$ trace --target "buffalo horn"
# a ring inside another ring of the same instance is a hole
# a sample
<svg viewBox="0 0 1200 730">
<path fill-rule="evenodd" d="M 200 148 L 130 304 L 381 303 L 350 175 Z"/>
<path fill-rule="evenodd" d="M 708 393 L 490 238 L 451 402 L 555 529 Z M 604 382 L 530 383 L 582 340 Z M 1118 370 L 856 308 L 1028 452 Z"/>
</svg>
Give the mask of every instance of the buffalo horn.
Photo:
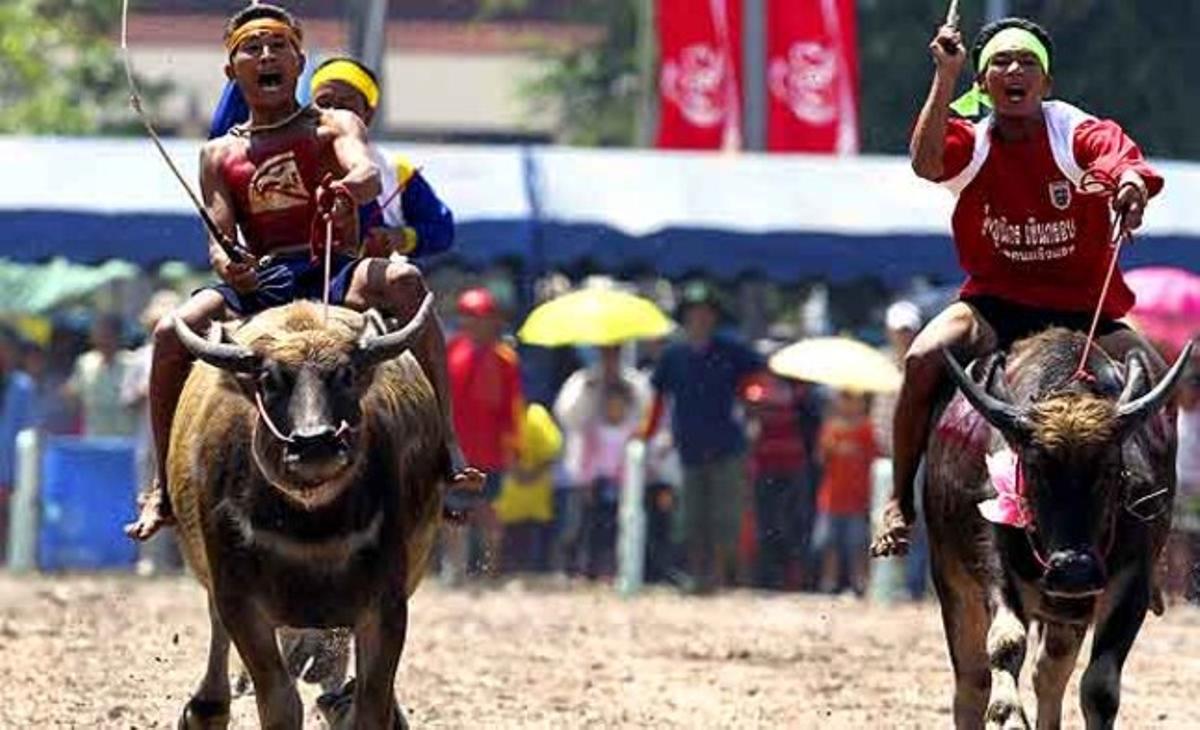
<svg viewBox="0 0 1200 730">
<path fill-rule="evenodd" d="M 1133 401 L 1125 402 L 1124 395 L 1118 405 L 1117 414 L 1119 425 L 1118 431 L 1123 435 L 1128 435 L 1138 428 L 1147 418 L 1161 408 L 1178 382 L 1190 360 L 1195 342 L 1189 342 L 1170 369 L 1151 391 Z"/>
<path fill-rule="evenodd" d="M 1028 430 L 1024 417 L 1019 409 L 1012 404 L 998 398 L 988 392 L 968 376 L 948 348 L 942 348 L 942 352 L 951 376 L 970 404 L 992 425 L 1008 436 L 1017 437 L 1024 435 Z"/>
<path fill-rule="evenodd" d="M 262 360 L 260 356 L 247 347 L 215 337 L 211 340 L 204 339 L 191 330 L 181 317 L 175 316 L 173 324 L 175 332 L 189 352 L 197 358 L 220 369 L 232 372 L 252 374 L 259 370 Z M 224 331 L 217 322 L 212 325 L 218 331 L 218 336 Z"/>
<path fill-rule="evenodd" d="M 1147 362 L 1145 353 L 1140 349 L 1135 348 L 1128 352 L 1125 359 L 1125 383 L 1117 403 L 1118 407 L 1130 402 L 1145 393 L 1149 387 Z"/>
<path fill-rule="evenodd" d="M 378 315 L 374 318 L 368 316 L 365 331 L 359 342 L 354 358 L 355 364 L 360 367 L 370 367 L 397 357 L 408 349 L 431 315 L 434 295 L 430 292 L 425 295 L 417 312 L 411 320 L 401 329 L 387 334 L 377 335 L 371 331 L 379 328 Z"/>
</svg>

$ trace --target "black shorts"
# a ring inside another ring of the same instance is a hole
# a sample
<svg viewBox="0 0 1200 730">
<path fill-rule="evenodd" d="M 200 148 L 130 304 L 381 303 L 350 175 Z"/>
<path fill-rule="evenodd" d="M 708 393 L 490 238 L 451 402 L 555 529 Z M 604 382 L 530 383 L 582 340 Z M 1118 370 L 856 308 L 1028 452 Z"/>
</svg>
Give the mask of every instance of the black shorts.
<svg viewBox="0 0 1200 730">
<path fill-rule="evenodd" d="M 971 296 L 960 299 L 975 310 L 979 317 L 989 325 L 997 336 L 997 350 L 1008 350 L 1017 341 L 1039 333 L 1051 327 L 1060 327 L 1085 333 L 1089 331 L 1094 314 L 1041 309 L 1028 307 L 990 296 Z M 1097 327 L 1096 337 L 1100 337 L 1131 328 L 1119 321 L 1102 317 Z"/>
<path fill-rule="evenodd" d="M 279 257 L 258 272 L 258 287 L 254 292 L 239 293 L 227 284 L 220 284 L 209 287 L 222 295 L 228 308 L 239 316 L 249 316 L 269 308 L 283 305 L 299 300 L 322 300 L 324 287 L 324 260 L 312 261 L 307 253 L 294 256 Z M 348 293 L 355 269 L 360 259 L 336 255 L 331 259 L 330 303 L 336 305 L 343 304 Z"/>
</svg>

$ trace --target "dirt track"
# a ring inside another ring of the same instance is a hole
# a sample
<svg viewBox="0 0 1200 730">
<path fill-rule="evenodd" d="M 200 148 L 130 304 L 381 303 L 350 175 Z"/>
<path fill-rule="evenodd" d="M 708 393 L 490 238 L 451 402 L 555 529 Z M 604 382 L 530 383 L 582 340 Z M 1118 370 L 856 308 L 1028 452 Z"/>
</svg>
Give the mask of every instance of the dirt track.
<svg viewBox="0 0 1200 730">
<path fill-rule="evenodd" d="M 940 728 L 949 726 L 950 674 L 934 606 L 880 608 L 851 601 L 738 593 L 710 599 L 686 599 L 662 590 L 625 602 L 606 589 L 557 590 L 516 586 L 474 592 L 441 590 L 431 581 L 418 594 L 398 688 L 413 727 L 549 728 L 600 727 Z M 201 591 L 187 579 L 81 578 L 17 578 L 0 572 L 0 728 L 169 728 L 202 671 L 208 631 Z M 1193 700 L 1200 671 L 1200 611 L 1179 608 L 1148 622 L 1126 668 L 1121 725 L 1127 728 L 1200 728 L 1200 707 Z M 234 728 L 255 728 L 253 699 L 234 700 Z M 1076 672 L 1070 691 L 1068 727 L 1079 727 Z M 313 715 L 306 726 L 320 726 Z"/>
</svg>

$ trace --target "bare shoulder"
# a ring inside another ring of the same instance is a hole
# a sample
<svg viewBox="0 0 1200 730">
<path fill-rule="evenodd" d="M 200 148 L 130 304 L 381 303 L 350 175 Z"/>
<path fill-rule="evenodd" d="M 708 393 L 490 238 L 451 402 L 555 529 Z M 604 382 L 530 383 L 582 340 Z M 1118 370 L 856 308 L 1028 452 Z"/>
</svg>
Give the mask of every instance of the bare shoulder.
<svg viewBox="0 0 1200 730">
<path fill-rule="evenodd" d="M 240 146 L 244 144 L 243 140 L 228 134 L 208 141 L 201 147 L 200 158 L 202 168 L 216 168 L 232 153 Z"/>
</svg>

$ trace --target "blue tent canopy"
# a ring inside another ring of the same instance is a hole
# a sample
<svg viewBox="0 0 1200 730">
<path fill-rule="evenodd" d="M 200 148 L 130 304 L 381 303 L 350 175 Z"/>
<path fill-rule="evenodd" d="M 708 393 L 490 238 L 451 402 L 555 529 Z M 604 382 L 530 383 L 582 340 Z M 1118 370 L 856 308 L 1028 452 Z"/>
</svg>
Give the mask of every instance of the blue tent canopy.
<svg viewBox="0 0 1200 730">
<path fill-rule="evenodd" d="M 418 146 L 395 148 L 416 163 L 455 212 L 459 225 L 454 259 L 475 268 L 510 259 L 535 269 L 653 270 L 670 277 L 701 273 L 718 278 L 758 275 L 783 282 L 822 277 L 836 282 L 872 276 L 899 285 L 920 274 L 952 282 L 961 276 L 948 233 L 951 196 L 913 177 L 905 160 L 885 158 L 844 158 L 584 150 L 556 148 Z M 172 259 L 207 267 L 207 247 L 200 219 L 149 143 L 142 140 L 23 138 L 0 138 L 0 157 L 24 173 L 0 180 L 0 257 L 29 262 L 62 256 L 84 264 L 120 258 L 147 267 Z M 1168 186 L 1150 210 L 1146 239 L 1125 252 L 1127 265 L 1167 264 L 1200 270 L 1200 218 L 1192 213 L 1192 201 L 1200 196 L 1200 164 L 1162 163 Z M 187 178 L 196 180 L 199 141 L 172 141 L 167 147 Z"/>
</svg>

